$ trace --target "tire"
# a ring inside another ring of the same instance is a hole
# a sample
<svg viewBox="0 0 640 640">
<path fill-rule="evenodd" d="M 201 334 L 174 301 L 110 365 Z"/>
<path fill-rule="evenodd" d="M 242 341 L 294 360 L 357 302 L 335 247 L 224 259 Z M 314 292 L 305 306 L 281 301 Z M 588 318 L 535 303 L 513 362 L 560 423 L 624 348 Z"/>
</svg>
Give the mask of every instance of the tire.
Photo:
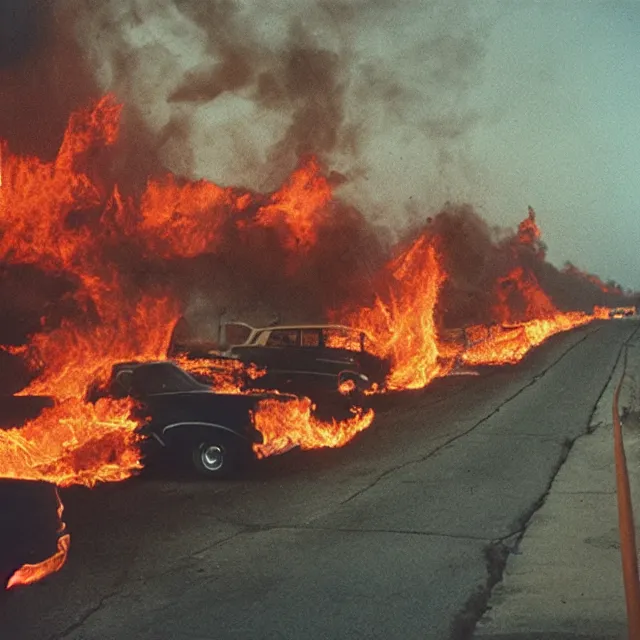
<svg viewBox="0 0 640 640">
<path fill-rule="evenodd" d="M 196 441 L 191 451 L 192 462 L 195 470 L 201 476 L 212 478 L 228 478 L 239 470 L 240 462 L 240 458 L 237 447 L 221 439 L 207 438 L 202 440 Z"/>
<path fill-rule="evenodd" d="M 367 399 L 364 393 L 360 388 L 356 388 L 354 391 L 347 396 L 347 400 L 350 408 L 364 408 L 367 402 Z"/>
</svg>

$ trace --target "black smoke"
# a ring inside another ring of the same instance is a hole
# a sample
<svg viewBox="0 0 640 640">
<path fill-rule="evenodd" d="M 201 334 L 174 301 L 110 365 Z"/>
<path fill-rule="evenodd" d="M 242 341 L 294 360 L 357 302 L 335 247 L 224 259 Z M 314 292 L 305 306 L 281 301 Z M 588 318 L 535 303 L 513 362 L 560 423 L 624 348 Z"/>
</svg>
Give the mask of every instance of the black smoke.
<svg viewBox="0 0 640 640">
<path fill-rule="evenodd" d="M 496 302 L 496 289 L 498 281 L 508 275 L 515 268 L 522 267 L 526 273 L 531 273 L 559 311 L 577 310 L 592 313 L 594 305 L 613 307 L 623 304 L 632 304 L 633 297 L 625 298 L 620 291 L 607 292 L 575 271 L 560 270 L 545 259 L 546 245 L 540 240 L 534 241 L 525 233 L 524 243 L 515 230 L 492 227 L 478 215 L 470 204 L 455 205 L 449 204 L 435 216 L 427 226 L 428 232 L 438 238 L 438 243 L 447 277 L 443 287 L 438 307 L 441 324 L 450 329 L 478 323 L 490 323 L 496 320 L 492 309 Z M 423 232 L 424 227 L 412 232 Z"/>
<path fill-rule="evenodd" d="M 56 155 L 69 113 L 99 94 L 93 76 L 75 39 L 72 19 L 52 0 L 0 0 L 0 139 L 10 140 L 11 148 L 16 152 L 50 159 Z"/>
</svg>

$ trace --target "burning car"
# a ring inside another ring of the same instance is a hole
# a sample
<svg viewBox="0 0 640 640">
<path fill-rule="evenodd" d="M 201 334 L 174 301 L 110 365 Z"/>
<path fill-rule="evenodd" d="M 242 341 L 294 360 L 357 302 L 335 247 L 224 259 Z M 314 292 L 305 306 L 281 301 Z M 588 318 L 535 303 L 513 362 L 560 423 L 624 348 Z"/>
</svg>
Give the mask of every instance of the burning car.
<svg viewBox="0 0 640 640">
<path fill-rule="evenodd" d="M 261 370 L 260 375 L 246 377 L 243 385 L 248 389 L 277 390 L 281 392 L 310 397 L 316 403 L 325 405 L 346 399 L 349 405 L 361 405 L 367 392 L 384 383 L 390 369 L 390 362 L 375 356 L 369 348 L 370 340 L 364 332 L 340 325 L 278 325 L 253 329 L 244 343 L 232 346 L 223 354 L 212 352 L 209 357 L 211 371 L 228 359 L 239 361 L 247 368 L 253 365 Z M 203 353 L 191 353 L 202 363 Z M 201 369 L 200 374 L 207 380 L 206 372 Z"/>
<path fill-rule="evenodd" d="M 241 469 L 252 457 L 252 443 L 261 442 L 261 434 L 252 426 L 251 413 L 262 399 L 274 398 L 285 403 L 290 397 L 285 395 L 255 394 L 245 395 L 216 393 L 210 387 L 199 382 L 172 361 L 152 362 L 128 362 L 115 365 L 106 386 L 95 386 L 89 393 L 89 400 L 94 401 L 101 397 L 121 398 L 132 397 L 138 404 L 139 417 L 144 418 L 144 424 L 140 431 L 145 437 L 142 447 L 144 456 L 151 459 L 162 452 L 177 461 L 188 462 L 199 474 L 211 477 L 225 477 Z"/>
</svg>

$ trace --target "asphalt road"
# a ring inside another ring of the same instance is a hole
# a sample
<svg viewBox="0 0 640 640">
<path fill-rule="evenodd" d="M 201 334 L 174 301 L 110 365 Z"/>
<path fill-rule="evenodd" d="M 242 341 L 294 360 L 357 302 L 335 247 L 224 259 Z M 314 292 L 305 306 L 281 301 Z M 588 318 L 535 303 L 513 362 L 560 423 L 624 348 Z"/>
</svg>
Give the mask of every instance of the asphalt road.
<svg viewBox="0 0 640 640">
<path fill-rule="evenodd" d="M 541 501 L 575 438 L 587 431 L 593 409 L 612 372 L 623 341 L 639 326 L 636 322 L 622 321 L 593 325 L 552 339 L 518 366 L 440 381 L 422 392 L 379 399 L 379 415 L 373 426 L 343 449 L 293 453 L 264 461 L 246 480 L 214 483 L 157 475 L 90 490 L 77 488 L 61 492 L 72 541 L 69 561 L 60 573 L 32 587 L 13 590 L 0 596 L 0 635 L 11 640 L 69 639 L 74 640 L 215 640 L 257 638 L 432 638 L 467 637 L 485 605 L 492 582 L 499 578 L 506 552 Z"/>
</svg>

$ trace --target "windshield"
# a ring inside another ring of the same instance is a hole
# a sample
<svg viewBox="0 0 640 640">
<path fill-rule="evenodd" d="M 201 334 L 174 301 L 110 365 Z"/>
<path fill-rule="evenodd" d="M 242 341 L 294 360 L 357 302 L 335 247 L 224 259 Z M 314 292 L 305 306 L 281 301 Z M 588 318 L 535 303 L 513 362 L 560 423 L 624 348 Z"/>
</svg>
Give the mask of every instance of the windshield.
<svg viewBox="0 0 640 640">
<path fill-rule="evenodd" d="M 150 395 L 162 393 L 183 392 L 202 389 L 204 387 L 187 373 L 172 363 L 167 362 L 148 365 L 143 365 L 134 370 L 132 376 L 132 390 L 135 394 L 144 395 Z"/>
</svg>

